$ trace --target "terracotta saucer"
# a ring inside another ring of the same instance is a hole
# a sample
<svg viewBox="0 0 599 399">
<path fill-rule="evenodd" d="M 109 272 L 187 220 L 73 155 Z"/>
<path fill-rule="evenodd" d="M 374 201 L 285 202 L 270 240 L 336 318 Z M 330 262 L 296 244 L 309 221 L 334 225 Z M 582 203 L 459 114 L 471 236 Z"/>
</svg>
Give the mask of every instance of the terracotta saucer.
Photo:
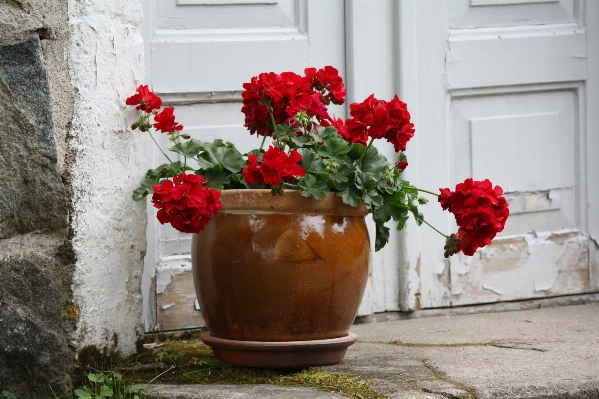
<svg viewBox="0 0 599 399">
<path fill-rule="evenodd" d="M 349 332 L 346 336 L 332 339 L 301 341 L 273 342 L 229 340 L 211 336 L 208 331 L 201 336 L 202 341 L 212 348 L 216 358 L 226 363 L 237 366 L 259 367 L 266 368 L 289 368 L 328 365 L 338 363 L 343 359 L 348 347 L 356 342 L 359 335 Z"/>
</svg>

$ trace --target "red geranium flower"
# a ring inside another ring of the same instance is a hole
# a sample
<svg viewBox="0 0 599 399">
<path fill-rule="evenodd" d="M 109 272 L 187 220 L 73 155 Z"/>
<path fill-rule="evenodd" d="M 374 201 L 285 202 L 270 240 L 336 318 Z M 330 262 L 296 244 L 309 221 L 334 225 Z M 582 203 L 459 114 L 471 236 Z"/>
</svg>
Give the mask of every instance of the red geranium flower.
<svg viewBox="0 0 599 399">
<path fill-rule="evenodd" d="M 345 102 L 346 89 L 345 90 L 342 78 L 338 74 L 338 70 L 331 66 L 326 66 L 322 69 L 316 70 L 316 68 L 307 68 L 304 70 L 305 78 L 316 92 L 320 92 L 323 99 L 322 101 L 327 105 L 331 102 L 341 105 Z"/>
<path fill-rule="evenodd" d="M 305 171 L 298 163 L 302 157 L 296 150 L 291 150 L 289 155 L 277 147 L 270 146 L 268 150 L 264 153 L 262 160 L 262 165 L 258 164 L 257 158 L 255 154 L 251 154 L 248 158 L 248 163 L 243 171 L 244 178 L 249 185 L 265 183 L 274 187 L 279 185 L 283 181 L 292 182 L 298 177 L 305 176 Z"/>
<path fill-rule="evenodd" d="M 151 113 L 152 111 L 161 107 L 162 103 L 161 99 L 154 93 L 149 90 L 147 85 L 140 85 L 137 89 L 137 94 L 134 95 L 126 99 L 126 105 L 137 105 L 136 109 L 145 111 L 143 112 Z"/>
<path fill-rule="evenodd" d="M 316 117 L 319 122 L 329 120 L 331 120 L 326 107 L 322 102 L 320 93 L 315 93 L 311 95 L 305 93 L 298 96 L 297 99 L 293 99 L 289 102 L 289 106 L 285 109 L 291 121 L 298 112 L 305 111 L 308 118 Z"/>
<path fill-rule="evenodd" d="M 171 134 L 177 131 L 181 131 L 184 127 L 184 126 L 175 122 L 174 109 L 173 107 L 165 107 L 162 112 L 156 115 L 154 119 L 156 123 L 153 124 L 154 128 L 164 133 L 169 133 Z"/>
<path fill-rule="evenodd" d="M 455 215 L 456 221 L 459 227 L 458 233 L 450 237 L 456 251 L 461 251 L 467 255 L 472 256 L 476 249 L 490 244 L 495 235 L 503 230 L 509 214 L 508 203 L 502 195 L 503 191 L 498 185 L 493 188 L 492 184 L 488 179 L 481 181 L 475 181 L 470 178 L 457 185 L 454 192 L 447 188 L 441 188 L 438 200 L 444 210 L 448 210 Z M 456 252 L 449 251 L 445 257 L 449 256 Z"/>
<path fill-rule="evenodd" d="M 406 151 L 406 144 L 413 136 L 415 131 L 414 126 L 410 121 L 410 116 L 406 104 L 399 100 L 396 94 L 391 101 L 377 100 L 373 94 L 361 103 L 352 103 L 350 106 L 350 112 L 353 118 L 346 122 L 349 136 L 353 138 L 358 137 L 362 137 L 366 135 L 373 139 L 379 139 L 384 138 L 389 142 L 393 144 L 396 152 L 402 151 Z"/>
<path fill-rule="evenodd" d="M 273 130 L 272 121 L 267 106 L 271 107 L 276 125 L 283 123 L 290 118 L 286 111 L 291 99 L 295 99 L 298 93 L 307 91 L 307 87 L 300 76 L 291 72 L 285 72 L 279 75 L 272 72 L 259 74 L 257 77 L 253 77 L 249 83 L 243 83 L 244 91 L 242 94 L 243 103 L 242 111 L 245 115 L 245 126 L 249 129 L 251 134 L 256 133 L 260 135 L 272 135 Z"/>
<path fill-rule="evenodd" d="M 388 125 L 385 133 L 385 137 L 387 141 L 393 144 L 396 152 L 402 151 L 406 151 L 406 143 L 413 137 L 415 132 L 414 125 L 410 121 L 410 115 L 407 109 L 407 105 L 398 99 L 396 94 L 391 101 L 386 103 L 386 106 L 388 114 Z"/>
<path fill-rule="evenodd" d="M 397 164 L 397 168 L 404 170 L 407 168 L 408 164 L 408 162 L 406 161 L 399 161 Z"/>
<path fill-rule="evenodd" d="M 254 134 L 271 136 L 274 130 L 273 119 L 275 124 L 280 124 L 292 121 L 298 112 L 305 111 L 309 118 L 316 117 L 319 122 L 325 122 L 330 120 L 326 107 L 329 103 L 342 104 L 345 100 L 345 91 L 342 79 L 335 68 L 328 66 L 322 69 L 307 68 L 305 78 L 293 72 L 273 73 L 264 73 L 252 78 L 250 82 L 242 84 L 245 89 L 242 93 L 243 104 L 242 111 L 245 115 L 245 126 Z M 273 118 L 269 115 L 269 106 L 272 112 Z"/>
<path fill-rule="evenodd" d="M 208 187 L 206 179 L 201 175 L 187 174 L 183 172 L 171 180 L 166 180 L 159 184 L 153 185 L 154 193 L 152 199 L 153 206 L 158 208 L 157 218 L 161 224 L 169 223 L 179 231 L 187 233 L 200 233 L 211 219 L 212 216 L 216 216 L 222 208 L 222 204 L 219 199 L 221 195 L 219 191 Z"/>
<path fill-rule="evenodd" d="M 242 170 L 243 175 L 245 180 L 250 186 L 254 184 L 258 185 L 264 183 L 264 179 L 262 173 L 262 166 L 258 162 L 256 154 L 250 154 L 248 157 L 248 162 L 245 169 Z"/>
</svg>

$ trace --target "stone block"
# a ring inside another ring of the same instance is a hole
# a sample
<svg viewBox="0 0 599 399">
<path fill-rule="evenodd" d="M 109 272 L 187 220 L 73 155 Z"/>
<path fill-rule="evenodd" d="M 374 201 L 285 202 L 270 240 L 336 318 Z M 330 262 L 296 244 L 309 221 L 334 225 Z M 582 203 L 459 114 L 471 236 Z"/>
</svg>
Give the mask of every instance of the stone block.
<svg viewBox="0 0 599 399">
<path fill-rule="evenodd" d="M 53 133 L 52 110 L 46 74 L 38 34 L 33 34 L 26 40 L 14 43 L 0 45 L 0 238 L 5 238 L 37 230 L 63 228 L 67 226 L 67 206 L 64 186 L 56 169 L 56 146 Z"/>
</svg>

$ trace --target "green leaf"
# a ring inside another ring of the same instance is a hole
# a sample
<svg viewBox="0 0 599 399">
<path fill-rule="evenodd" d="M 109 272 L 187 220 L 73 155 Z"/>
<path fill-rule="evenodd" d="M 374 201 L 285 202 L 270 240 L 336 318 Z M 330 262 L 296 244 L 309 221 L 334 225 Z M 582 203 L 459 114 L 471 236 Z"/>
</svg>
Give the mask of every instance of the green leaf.
<svg viewBox="0 0 599 399">
<path fill-rule="evenodd" d="M 17 396 L 8 391 L 3 390 L 2 392 L 2 396 L 5 398 L 10 399 L 18 399 Z"/>
<path fill-rule="evenodd" d="M 114 393 L 112 388 L 109 387 L 105 385 L 102 385 L 100 388 L 100 396 L 105 397 L 112 397 Z"/>
<path fill-rule="evenodd" d="M 396 229 L 398 230 L 402 230 L 404 228 L 405 224 L 405 223 L 409 218 L 407 214 L 407 213 L 399 219 L 398 222 Z"/>
<path fill-rule="evenodd" d="M 352 164 L 362 156 L 366 151 L 366 147 L 363 145 L 359 143 L 354 143 L 356 144 L 351 144 L 351 148 L 349 153 L 347 155 L 350 159 Z"/>
<path fill-rule="evenodd" d="M 383 155 L 379 154 L 375 146 L 371 146 L 363 160 L 361 161 L 360 168 L 363 172 L 368 173 L 381 173 L 388 169 L 390 165 L 387 159 Z"/>
<path fill-rule="evenodd" d="M 105 378 L 104 374 L 100 373 L 95 374 L 93 373 L 89 373 L 87 377 L 88 377 L 89 380 L 93 382 L 100 383 L 104 381 L 105 379 Z"/>
<path fill-rule="evenodd" d="M 318 200 L 325 196 L 329 195 L 330 191 L 326 183 L 322 181 L 317 179 L 314 175 L 308 174 L 301 178 L 298 182 L 300 189 L 301 196 L 308 197 L 312 196 Z"/>
<path fill-rule="evenodd" d="M 126 389 L 126 393 L 129 394 L 133 394 L 138 393 L 143 390 L 147 388 L 147 385 L 134 385 L 127 388 Z"/>
<path fill-rule="evenodd" d="M 336 195 L 342 198 L 343 202 L 351 206 L 355 207 L 359 206 L 362 201 L 362 192 L 353 186 L 350 186 L 340 191 Z"/>
<path fill-rule="evenodd" d="M 317 126 L 316 131 L 312 130 L 310 132 L 311 137 L 318 142 L 324 142 L 331 137 L 336 136 L 337 136 L 341 137 L 335 128 L 330 126 L 328 127 Z"/>
<path fill-rule="evenodd" d="M 320 158 L 317 154 L 310 150 L 305 148 L 301 148 L 297 150 L 303 158 L 298 163 L 307 173 L 315 171 L 316 169 L 322 162 Z"/>
<path fill-rule="evenodd" d="M 355 171 L 355 184 L 358 189 L 365 190 L 376 190 L 379 181 L 381 177 L 381 174 L 363 173 L 358 167 Z"/>
<path fill-rule="evenodd" d="M 418 207 L 415 205 L 410 201 L 409 203 L 408 201 L 408 208 L 413 215 L 417 224 L 419 226 L 423 223 L 424 219 L 423 214 L 418 211 Z"/>
<path fill-rule="evenodd" d="M 401 207 L 391 203 L 387 202 L 383 196 L 383 203 L 379 206 L 374 209 L 373 213 L 373 217 L 383 222 L 388 222 L 392 217 L 395 221 L 399 220 L 407 214 L 407 210 Z"/>
<path fill-rule="evenodd" d="M 389 237 L 390 229 L 385 226 L 383 222 L 375 220 L 375 251 L 378 251 L 384 247 L 389 241 Z"/>
<path fill-rule="evenodd" d="M 383 201 L 383 197 L 375 190 L 371 190 L 364 193 L 363 198 L 364 203 L 369 210 L 378 207 L 382 205 Z"/>
<path fill-rule="evenodd" d="M 245 164 L 242 154 L 233 147 L 221 146 L 213 146 L 208 148 L 197 157 L 199 168 L 206 170 L 218 166 L 228 170 L 233 173 L 239 172 Z"/>
<path fill-rule="evenodd" d="M 273 134 L 274 137 L 279 139 L 279 141 L 289 144 L 291 148 L 300 148 L 304 146 L 308 141 L 308 137 L 304 136 L 298 136 L 298 129 L 288 124 L 280 124 L 275 126 L 275 130 Z"/>
<path fill-rule="evenodd" d="M 198 155 L 198 153 L 205 150 L 205 143 L 200 140 L 195 139 L 191 139 L 185 142 L 177 143 L 174 147 L 169 148 L 170 151 L 181 154 L 189 158 L 193 158 Z"/>
<path fill-rule="evenodd" d="M 211 169 L 202 171 L 202 175 L 208 180 L 208 187 L 219 190 L 223 190 L 224 186 L 230 183 L 230 180 L 227 172 L 217 167 Z"/>
<path fill-rule="evenodd" d="M 350 150 L 350 146 L 344 139 L 337 135 L 338 136 L 332 136 L 326 139 L 321 146 L 318 147 L 317 151 L 319 155 L 334 159 L 344 160 L 346 155 Z"/>
<path fill-rule="evenodd" d="M 88 387 L 83 387 L 83 389 L 76 389 L 74 392 L 76 396 L 80 399 L 93 399 L 91 389 Z"/>
</svg>

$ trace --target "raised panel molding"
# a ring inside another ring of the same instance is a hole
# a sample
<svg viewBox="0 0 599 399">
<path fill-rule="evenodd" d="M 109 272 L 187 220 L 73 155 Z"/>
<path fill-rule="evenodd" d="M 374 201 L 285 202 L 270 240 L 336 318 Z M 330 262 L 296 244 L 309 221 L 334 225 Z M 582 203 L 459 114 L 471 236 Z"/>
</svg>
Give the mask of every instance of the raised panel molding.
<svg viewBox="0 0 599 399">
<path fill-rule="evenodd" d="M 579 81 L 586 79 L 586 32 L 576 24 L 558 24 L 554 25 L 450 30 L 446 57 L 447 83 L 450 90 L 454 89 L 556 82 Z"/>
<path fill-rule="evenodd" d="M 310 64 L 309 40 L 307 35 L 294 28 L 270 28 L 266 29 L 234 29 L 188 30 L 184 31 L 172 30 L 157 30 L 152 43 L 152 60 L 153 88 L 158 93 L 199 93 L 196 97 L 213 102 L 218 98 L 231 99 L 234 92 L 239 91 L 243 84 L 252 76 L 265 71 L 281 71 L 288 70 L 300 72 Z M 294 54 L 294 56 L 285 56 L 285 54 Z"/>
<path fill-rule="evenodd" d="M 562 187 L 574 183 L 568 173 L 574 163 L 573 151 L 567 151 L 569 147 L 563 138 L 564 134 L 560 119 L 564 117 L 557 112 L 505 115 L 495 117 L 475 118 L 470 119 L 471 144 L 472 148 L 471 168 L 473 176 L 492 176 L 497 181 L 510 182 L 510 191 L 524 191 L 541 190 L 554 187 Z M 504 154 L 500 157 L 489 157 L 490 152 Z M 547 173 L 548 166 L 553 166 L 555 172 Z"/>
<path fill-rule="evenodd" d="M 221 91 L 199 92 L 168 93 L 156 92 L 161 98 L 164 105 L 183 105 L 205 103 L 239 102 L 242 102 L 241 90 L 235 90 L 231 91 Z"/>
<path fill-rule="evenodd" d="M 486 6 L 507 5 L 533 4 L 538 3 L 559 3 L 559 0 L 470 0 L 470 5 L 474 7 L 477 6 Z M 185 0 L 178 0 L 181 1 L 187 1 Z"/>
</svg>

